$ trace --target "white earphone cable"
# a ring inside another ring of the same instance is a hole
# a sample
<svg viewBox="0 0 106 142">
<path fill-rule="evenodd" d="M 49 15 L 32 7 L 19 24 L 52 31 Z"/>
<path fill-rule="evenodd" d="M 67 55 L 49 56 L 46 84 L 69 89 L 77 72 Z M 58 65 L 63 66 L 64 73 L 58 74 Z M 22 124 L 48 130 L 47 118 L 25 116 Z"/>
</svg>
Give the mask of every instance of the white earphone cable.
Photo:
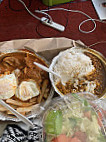
<svg viewBox="0 0 106 142">
<path fill-rule="evenodd" d="M 89 33 L 93 32 L 96 28 L 96 22 L 95 21 L 101 22 L 102 23 L 106 23 L 105 21 L 102 21 L 98 19 L 92 19 L 90 16 L 83 12 L 78 10 L 71 10 L 63 8 L 52 8 L 54 9 L 45 10 L 41 10 L 42 12 L 53 11 L 58 10 L 62 10 L 72 12 L 80 13 L 86 16 L 88 19 L 83 21 L 79 24 L 79 31 L 83 33 Z M 81 26 L 85 23 L 89 21 L 92 21 L 94 25 L 94 28 L 93 29 L 89 31 L 85 31 L 81 29 Z M 36 10 L 35 11 L 36 13 Z"/>
<path fill-rule="evenodd" d="M 73 12 L 80 13 L 87 17 L 89 19 L 87 19 L 83 21 L 79 24 L 79 31 L 86 34 L 89 33 L 93 32 L 96 28 L 96 22 L 95 21 L 101 22 L 102 23 L 106 23 L 105 21 L 102 21 L 98 19 L 92 19 L 90 16 L 83 12 L 78 10 L 71 10 L 63 8 L 51 8 L 53 9 L 43 10 L 35 10 L 35 12 L 43 14 L 49 17 L 51 23 L 53 21 L 51 16 L 45 12 L 51 11 L 60 10 L 68 11 L 69 12 Z M 85 23 L 89 21 L 92 21 L 94 25 L 93 29 L 89 31 L 85 31 L 81 29 L 81 26 Z M 27 7 L 23 1 L 21 0 L 17 0 L 20 2 L 21 2 L 30 15 L 37 19 L 41 21 L 41 18 L 40 18 L 32 13 Z"/>
<path fill-rule="evenodd" d="M 27 7 L 25 3 L 21 0 L 19 0 L 17 1 L 21 2 L 30 15 L 37 19 L 37 20 L 41 20 L 42 19 L 32 13 Z M 50 19 L 50 21 L 52 21 L 52 17 L 48 14 L 42 11 L 41 13 L 41 11 L 37 11 L 35 12 L 43 14 L 49 17 Z"/>
</svg>

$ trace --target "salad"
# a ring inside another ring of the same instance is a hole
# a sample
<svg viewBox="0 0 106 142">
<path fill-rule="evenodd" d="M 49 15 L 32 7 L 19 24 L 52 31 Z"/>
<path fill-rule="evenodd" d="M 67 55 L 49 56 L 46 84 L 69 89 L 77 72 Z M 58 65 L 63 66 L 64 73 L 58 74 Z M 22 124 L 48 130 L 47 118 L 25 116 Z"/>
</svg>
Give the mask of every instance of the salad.
<svg viewBox="0 0 106 142">
<path fill-rule="evenodd" d="M 87 100 L 83 98 L 79 98 L 76 94 L 73 94 L 74 97 L 71 97 L 71 100 L 68 96 L 68 99 L 58 99 L 52 104 L 54 105 L 50 107 L 45 114 L 43 122 L 44 122 L 44 129 L 43 134 L 44 138 L 44 142 L 105 142 L 105 132 L 101 119 L 100 119 L 102 116 L 100 112 L 97 113 L 93 107 L 89 104 Z"/>
</svg>

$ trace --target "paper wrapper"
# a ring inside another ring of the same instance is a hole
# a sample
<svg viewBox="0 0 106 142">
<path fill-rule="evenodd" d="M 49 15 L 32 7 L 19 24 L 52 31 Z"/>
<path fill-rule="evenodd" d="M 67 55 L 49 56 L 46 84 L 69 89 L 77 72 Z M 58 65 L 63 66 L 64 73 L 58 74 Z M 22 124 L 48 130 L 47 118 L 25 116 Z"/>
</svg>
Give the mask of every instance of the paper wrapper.
<svg viewBox="0 0 106 142">
<path fill-rule="evenodd" d="M 3 42 L 0 43 L 0 52 L 4 52 L 10 50 L 23 49 L 27 48 L 28 49 L 36 52 L 37 53 L 38 53 L 44 57 L 49 61 L 51 61 L 54 56 L 55 56 L 61 51 L 65 49 L 67 49 L 73 46 L 73 42 L 75 41 L 67 38 L 47 38 L 45 39 L 28 39 L 14 40 Z M 80 41 L 77 41 L 77 43 L 81 46 L 85 45 Z"/>
<path fill-rule="evenodd" d="M 38 39 L 28 39 L 14 40 L 2 42 L 0 44 L 0 52 L 3 52 L 11 50 L 22 49 L 28 49 L 37 53 L 44 57 L 46 60 L 50 62 L 54 56 L 55 56 L 61 51 L 67 49 L 71 47 L 73 47 L 73 46 L 75 42 L 74 40 L 66 38 L 62 37 L 64 38 L 54 38 Z M 76 41 L 76 45 L 83 47 L 87 47 L 80 41 Z M 0 124 L 1 127 L 1 123 L 4 127 L 5 123 L 1 121 Z M 13 119 L 6 119 L 4 115 L 3 120 L 11 120 Z M 16 118 L 14 119 L 13 120 L 14 121 L 20 121 Z"/>
</svg>

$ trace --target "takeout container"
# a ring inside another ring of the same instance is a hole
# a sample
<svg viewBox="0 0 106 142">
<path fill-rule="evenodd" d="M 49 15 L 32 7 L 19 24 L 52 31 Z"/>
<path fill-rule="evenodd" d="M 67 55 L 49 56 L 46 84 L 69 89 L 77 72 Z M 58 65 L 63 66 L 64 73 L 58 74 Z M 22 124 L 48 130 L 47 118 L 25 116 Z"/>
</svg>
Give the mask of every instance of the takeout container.
<svg viewBox="0 0 106 142">
<path fill-rule="evenodd" d="M 35 104 L 34 107 L 33 107 L 31 112 L 26 115 L 27 118 L 33 118 L 40 114 L 40 112 L 41 114 L 43 110 L 42 111 L 42 107 L 44 109 L 48 104 L 53 96 L 54 94 L 54 89 L 52 87 L 51 85 L 51 87 L 48 98 L 47 98 L 45 102 L 41 102 L 40 104 Z M 36 57 L 40 60 L 43 61 L 46 66 L 49 66 L 49 62 L 43 57 L 34 52 L 24 49 L 21 49 L 17 50 L 8 50 L 4 52 L 2 52 L 0 53 L 0 57 L 4 57 L 9 53 L 27 53 Z M 17 117 L 10 115 L 7 114 L 3 112 L 0 112 L 0 120 L 5 121 L 5 120 L 7 121 L 10 120 L 8 121 L 12 120 L 11 121 L 19 122 L 20 121 Z"/>
<path fill-rule="evenodd" d="M 85 142 L 86 140 L 90 142 L 92 142 L 92 138 L 97 140 L 99 135 L 98 133 L 99 131 L 101 136 L 102 134 L 102 139 L 99 140 L 101 141 L 105 140 L 106 133 L 105 128 L 104 122 L 105 118 L 103 112 L 102 114 L 101 108 L 99 108 L 97 104 L 96 104 L 92 101 L 94 96 L 90 93 L 88 93 L 88 96 L 84 95 L 84 93 L 80 93 L 80 97 L 79 94 L 69 94 L 62 98 L 63 97 L 58 97 L 54 98 L 49 107 L 46 111 L 43 117 L 43 122 L 42 120 L 43 126 L 43 136 L 42 141 L 45 142 L 63 142 L 61 141 L 67 142 L 71 142 L 71 140 L 76 139 L 78 139 L 82 141 L 80 142 Z M 91 94 L 91 98 L 90 96 Z M 91 137 L 91 141 L 90 139 Z"/>
<path fill-rule="evenodd" d="M 105 69 L 105 73 L 106 71 L 106 58 L 99 52 L 95 50 L 91 49 L 86 46 L 82 45 L 84 46 L 81 46 L 77 47 L 79 46 L 75 47 L 82 50 L 82 51 L 90 53 L 94 55 L 100 60 L 103 65 Z M 65 52 L 69 52 L 70 49 L 68 49 L 66 50 L 61 52 L 56 56 L 54 57 L 51 63 L 49 68 L 50 70 L 54 70 L 55 66 L 58 61 L 58 60 L 64 53 Z M 50 79 L 53 87 L 56 92 L 62 97 L 64 96 L 64 93 L 63 95 L 57 87 L 56 88 L 55 82 L 55 78 L 53 74 L 49 73 Z M 100 98 L 96 97 L 95 99 L 97 100 L 98 99 L 106 98 L 106 86 L 104 90 L 102 93 Z"/>
</svg>

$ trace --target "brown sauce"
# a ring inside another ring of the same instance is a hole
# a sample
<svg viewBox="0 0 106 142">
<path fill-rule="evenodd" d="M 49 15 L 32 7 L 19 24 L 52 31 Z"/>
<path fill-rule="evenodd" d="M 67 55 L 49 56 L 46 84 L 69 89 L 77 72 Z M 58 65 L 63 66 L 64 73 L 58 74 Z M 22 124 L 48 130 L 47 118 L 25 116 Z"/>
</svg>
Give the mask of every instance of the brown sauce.
<svg viewBox="0 0 106 142">
<path fill-rule="evenodd" d="M 87 75 L 87 80 L 92 81 L 93 80 L 97 80 L 98 84 L 97 82 L 97 87 L 95 89 L 95 94 L 99 97 L 101 97 L 104 90 L 105 90 L 106 86 L 106 72 L 105 68 L 103 64 L 100 60 L 99 58 L 94 55 L 87 52 L 85 54 L 91 58 L 92 62 L 92 63 L 96 69 L 93 73 L 92 75 L 88 76 Z"/>
<path fill-rule="evenodd" d="M 24 52 L 15 52 L 13 53 L 8 53 L 4 55 L 3 54 L 0 58 L 0 75 L 3 74 L 5 74 L 7 72 L 11 73 L 16 70 L 18 69 L 19 70 L 18 74 L 16 74 L 18 78 L 18 85 L 23 81 L 27 80 L 28 79 L 33 79 L 40 87 L 44 79 L 49 79 L 48 77 L 48 73 L 44 71 L 32 63 L 35 61 L 44 65 L 47 66 L 45 62 L 40 58 L 34 54 L 31 53 L 31 54 L 27 52 L 28 53 Z"/>
</svg>

